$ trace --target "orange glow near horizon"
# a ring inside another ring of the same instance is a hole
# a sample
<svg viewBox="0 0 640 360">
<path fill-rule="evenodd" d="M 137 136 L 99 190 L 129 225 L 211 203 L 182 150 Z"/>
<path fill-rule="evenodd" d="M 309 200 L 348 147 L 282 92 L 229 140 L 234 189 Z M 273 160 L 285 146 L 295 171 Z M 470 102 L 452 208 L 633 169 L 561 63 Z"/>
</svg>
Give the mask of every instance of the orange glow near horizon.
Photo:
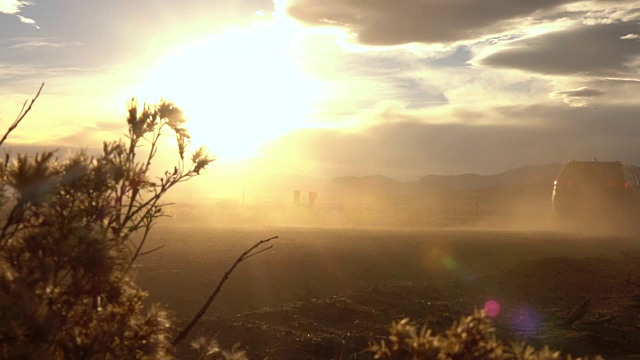
<svg viewBox="0 0 640 360">
<path fill-rule="evenodd" d="M 323 97 L 321 87 L 300 70 L 297 62 L 296 45 L 301 38 L 295 24 L 277 20 L 259 23 L 250 28 L 238 28 L 195 42 L 176 50 L 163 60 L 159 66 L 151 71 L 147 81 L 137 92 L 143 100 L 152 101 L 161 97 L 171 100 L 184 110 L 189 119 L 189 127 L 194 145 L 206 145 L 221 159 L 234 161 L 247 159 L 255 155 L 259 147 L 285 133 L 305 126 L 317 102 Z"/>
</svg>

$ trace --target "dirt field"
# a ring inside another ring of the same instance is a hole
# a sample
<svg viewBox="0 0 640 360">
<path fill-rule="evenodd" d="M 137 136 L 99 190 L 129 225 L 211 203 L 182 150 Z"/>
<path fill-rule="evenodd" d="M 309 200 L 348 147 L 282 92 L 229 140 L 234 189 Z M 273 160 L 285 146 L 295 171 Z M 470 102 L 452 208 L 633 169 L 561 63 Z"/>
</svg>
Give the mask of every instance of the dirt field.
<svg viewBox="0 0 640 360">
<path fill-rule="evenodd" d="M 640 284 L 631 285 L 638 273 L 638 265 L 620 253 L 640 246 L 638 239 L 565 234 L 547 231 L 445 230 L 403 232 L 337 229 L 268 228 L 252 229 L 158 226 L 149 247 L 166 243 L 165 249 L 142 258 L 138 271 L 139 282 L 151 294 L 150 301 L 165 303 L 175 313 L 179 326 L 192 316 L 209 295 L 222 275 L 240 253 L 258 240 L 278 235 L 272 250 L 247 260 L 233 274 L 195 332 L 215 335 L 225 348 L 239 342 L 253 359 L 330 359 L 370 358 L 370 354 L 360 352 L 373 340 L 385 335 L 391 321 L 408 316 L 420 322 L 426 320 L 434 330 L 441 331 L 449 327 L 453 321 L 492 300 L 501 305 L 494 322 L 502 339 L 524 339 L 535 345 L 548 344 L 557 349 L 580 355 L 600 354 L 608 358 L 639 359 L 640 352 Z M 562 324 L 570 312 L 589 299 L 589 309 L 585 316 L 569 326 Z"/>
</svg>

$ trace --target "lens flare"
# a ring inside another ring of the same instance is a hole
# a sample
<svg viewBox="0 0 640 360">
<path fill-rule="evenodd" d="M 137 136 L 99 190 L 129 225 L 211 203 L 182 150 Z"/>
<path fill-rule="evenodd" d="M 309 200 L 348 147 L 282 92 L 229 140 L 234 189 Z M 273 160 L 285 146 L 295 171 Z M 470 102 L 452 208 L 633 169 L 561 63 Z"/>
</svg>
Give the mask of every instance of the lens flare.
<svg viewBox="0 0 640 360">
<path fill-rule="evenodd" d="M 501 305 L 495 300 L 490 300 L 485 303 L 484 307 L 484 311 L 491 317 L 495 317 L 500 313 L 501 309 Z"/>
<path fill-rule="evenodd" d="M 511 323 L 513 331 L 522 335 L 525 337 L 529 337 L 537 335 L 541 323 L 539 315 L 534 309 L 527 307 L 523 306 L 518 308 L 514 309 L 512 316 Z"/>
<path fill-rule="evenodd" d="M 446 256 L 443 260 L 443 263 L 446 268 L 452 271 L 457 269 L 457 264 L 455 260 L 451 257 L 450 256 Z"/>
<path fill-rule="evenodd" d="M 423 254 L 423 261 L 426 270 L 434 272 L 439 272 L 444 270 L 453 271 L 459 271 L 459 265 L 450 249 L 445 246 L 439 245 L 441 246 L 436 245 L 428 247 Z"/>
</svg>

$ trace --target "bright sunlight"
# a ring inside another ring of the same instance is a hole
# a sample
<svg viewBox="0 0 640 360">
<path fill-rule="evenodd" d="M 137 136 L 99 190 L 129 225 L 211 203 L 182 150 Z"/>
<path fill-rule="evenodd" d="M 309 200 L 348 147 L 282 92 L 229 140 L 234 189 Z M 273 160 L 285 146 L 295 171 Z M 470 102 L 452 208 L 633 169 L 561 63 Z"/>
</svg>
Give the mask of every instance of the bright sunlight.
<svg viewBox="0 0 640 360">
<path fill-rule="evenodd" d="M 151 72 L 148 80 L 143 89 L 135 90 L 146 100 L 162 97 L 170 99 L 183 108 L 189 118 L 189 127 L 195 145 L 207 145 L 223 160 L 243 160 L 256 155 L 256 150 L 262 145 L 287 132 L 303 127 L 314 110 L 314 106 L 322 97 L 322 87 L 301 71 L 297 63 L 296 49 L 301 37 L 294 23 L 274 20 L 262 22 L 250 28 L 235 28 L 190 44 L 176 50 Z"/>
</svg>

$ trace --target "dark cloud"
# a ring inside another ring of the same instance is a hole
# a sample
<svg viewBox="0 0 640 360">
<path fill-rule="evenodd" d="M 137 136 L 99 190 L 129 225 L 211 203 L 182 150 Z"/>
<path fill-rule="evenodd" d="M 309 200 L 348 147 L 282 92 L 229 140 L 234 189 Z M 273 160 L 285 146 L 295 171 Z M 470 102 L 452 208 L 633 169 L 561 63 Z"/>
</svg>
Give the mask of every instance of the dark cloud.
<svg viewBox="0 0 640 360">
<path fill-rule="evenodd" d="M 572 75 L 576 74 L 585 75 L 615 76 L 634 75 L 638 73 L 637 66 L 634 62 L 640 55 L 640 42 L 634 39 L 622 39 L 626 35 L 638 31 L 640 27 L 636 21 L 631 22 L 580 26 L 569 30 L 554 32 L 513 42 L 511 47 L 492 54 L 479 60 L 479 64 L 490 66 L 512 68 L 548 74 Z"/>
<path fill-rule="evenodd" d="M 563 100 L 568 99 L 582 100 L 591 102 L 598 105 L 605 103 L 627 103 L 635 101 L 635 94 L 640 92 L 640 80 L 631 79 L 609 78 L 577 78 L 577 80 L 572 81 L 557 87 L 560 88 L 568 88 L 574 90 L 563 90 L 550 93 L 550 97 Z M 582 97 L 577 96 L 582 95 Z"/>
<path fill-rule="evenodd" d="M 489 116 L 498 119 L 511 119 L 511 124 L 480 125 L 454 124 L 430 124 L 404 121 L 380 124 L 358 133 L 348 133 L 335 130 L 302 130 L 279 139 L 266 148 L 272 156 L 285 156 L 294 148 L 297 155 L 318 166 L 319 173 L 329 176 L 381 174 L 398 178 L 411 179 L 430 173 L 449 174 L 472 172 L 488 174 L 527 164 L 537 164 L 563 162 L 573 159 L 586 159 L 619 160 L 640 165 L 640 129 L 637 125 L 637 115 L 640 110 L 640 105 L 615 107 L 576 108 L 559 105 L 548 106 L 505 107 L 489 111 Z M 462 113 L 455 116 L 466 116 Z"/>
<path fill-rule="evenodd" d="M 537 11 L 550 9 L 563 4 L 575 2 L 575 0 L 448 0 L 405 0 L 383 1 L 341 0 L 316 1 L 312 0 L 295 0 L 288 4 L 287 13 L 296 19 L 310 25 L 330 25 L 344 27 L 358 35 L 358 40 L 362 43 L 372 45 L 392 45 L 416 42 L 427 43 L 445 43 L 478 38 L 483 35 L 494 34 L 509 28 L 508 21 L 531 15 Z"/>
<path fill-rule="evenodd" d="M 554 99 L 560 99 L 571 106 L 587 106 L 588 104 L 587 99 L 589 98 L 602 96 L 604 93 L 600 90 L 587 87 L 576 88 L 578 89 L 569 90 L 555 91 L 550 94 L 550 97 Z"/>
<path fill-rule="evenodd" d="M 602 91 L 585 87 L 584 87 L 572 90 L 557 91 L 552 94 L 555 94 L 560 96 L 575 97 L 591 97 L 600 96 L 604 93 Z"/>
</svg>

